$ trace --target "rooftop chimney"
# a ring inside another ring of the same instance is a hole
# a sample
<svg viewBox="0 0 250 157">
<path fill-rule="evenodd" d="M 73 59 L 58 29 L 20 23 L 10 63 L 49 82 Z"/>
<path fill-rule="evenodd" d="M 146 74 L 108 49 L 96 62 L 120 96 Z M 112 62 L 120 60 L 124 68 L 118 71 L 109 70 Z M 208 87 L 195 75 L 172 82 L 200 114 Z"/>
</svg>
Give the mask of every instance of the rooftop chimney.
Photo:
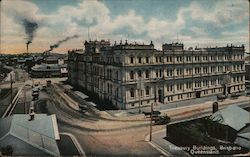
<svg viewBox="0 0 250 157">
<path fill-rule="evenodd" d="M 30 44 L 26 43 L 27 55 L 28 53 L 28 49 L 29 45 Z"/>
</svg>

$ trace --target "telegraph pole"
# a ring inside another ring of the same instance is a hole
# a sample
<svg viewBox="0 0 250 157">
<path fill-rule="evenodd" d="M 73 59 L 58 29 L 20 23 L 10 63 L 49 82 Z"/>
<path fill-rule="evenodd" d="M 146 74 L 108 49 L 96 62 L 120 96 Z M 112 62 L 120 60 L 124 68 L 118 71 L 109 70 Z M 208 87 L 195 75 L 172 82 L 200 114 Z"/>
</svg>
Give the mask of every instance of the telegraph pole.
<svg viewBox="0 0 250 157">
<path fill-rule="evenodd" d="M 154 88 L 154 103 L 151 103 L 151 110 L 150 123 L 150 134 L 149 141 L 153 140 L 152 139 L 152 127 L 153 123 L 152 125 L 153 117 L 153 105 L 155 102 L 155 106 L 157 101 L 156 90 L 156 83 L 155 81 Z"/>
<path fill-rule="evenodd" d="M 13 90 L 12 83 L 13 85 L 12 78 L 12 74 L 10 72 L 10 82 L 11 96 L 11 106 L 12 104 L 13 94 Z"/>
<path fill-rule="evenodd" d="M 152 128 L 153 114 L 153 103 L 151 103 L 151 109 L 150 122 L 150 134 L 149 141 L 153 140 L 152 139 Z"/>
<path fill-rule="evenodd" d="M 139 113 L 141 113 L 141 90 L 142 86 L 141 88 L 142 81 L 140 76 L 139 81 Z"/>
<path fill-rule="evenodd" d="M 24 114 L 26 114 L 26 90 L 24 86 L 23 90 L 23 94 L 24 98 L 23 97 L 24 105 Z"/>
</svg>

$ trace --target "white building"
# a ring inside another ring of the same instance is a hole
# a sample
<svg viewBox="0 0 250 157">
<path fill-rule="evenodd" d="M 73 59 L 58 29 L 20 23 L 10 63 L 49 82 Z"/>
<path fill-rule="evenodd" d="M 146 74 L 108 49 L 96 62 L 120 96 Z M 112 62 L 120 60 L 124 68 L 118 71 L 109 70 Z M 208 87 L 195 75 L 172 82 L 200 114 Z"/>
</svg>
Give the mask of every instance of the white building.
<svg viewBox="0 0 250 157">
<path fill-rule="evenodd" d="M 156 97 L 158 103 L 159 102 L 166 104 L 170 102 L 202 97 L 222 93 L 224 94 L 243 91 L 245 90 L 245 83 L 244 46 L 232 46 L 197 49 L 199 48 L 184 50 L 184 45 L 179 43 L 163 44 L 162 51 L 155 49 L 152 41 L 149 45 L 133 43 L 116 43 L 111 46 L 109 41 L 100 40 L 102 41 L 85 41 L 85 51 L 70 51 L 68 54 L 68 60 L 69 80 L 72 84 L 79 85 L 85 89 L 96 94 L 102 99 L 109 100 L 116 106 L 121 109 L 125 109 L 138 107 L 140 101 L 142 106 L 151 104 Z M 137 85 L 139 80 L 143 82 L 141 86 Z M 141 97 L 139 97 L 140 89 L 141 87 Z"/>
</svg>

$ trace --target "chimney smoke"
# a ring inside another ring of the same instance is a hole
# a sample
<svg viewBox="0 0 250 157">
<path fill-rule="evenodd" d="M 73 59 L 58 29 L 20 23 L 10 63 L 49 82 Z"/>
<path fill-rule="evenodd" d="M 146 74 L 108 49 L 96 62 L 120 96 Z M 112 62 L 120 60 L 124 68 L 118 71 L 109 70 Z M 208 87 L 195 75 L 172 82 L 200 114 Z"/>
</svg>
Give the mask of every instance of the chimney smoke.
<svg viewBox="0 0 250 157">
<path fill-rule="evenodd" d="M 55 48 L 58 48 L 62 43 L 67 42 L 67 41 L 72 39 L 80 37 L 77 35 L 73 35 L 75 36 L 66 37 L 65 39 L 61 40 L 59 40 L 56 44 L 50 45 L 50 49 L 44 52 L 46 52 L 47 53 L 51 51 Z"/>
<path fill-rule="evenodd" d="M 36 29 L 37 31 L 38 25 L 36 22 L 31 21 L 27 19 L 25 19 L 21 22 L 24 22 L 22 23 L 25 29 L 25 31 L 27 38 L 26 46 L 27 50 L 27 54 L 28 54 L 28 50 L 29 44 L 31 44 L 33 40 L 35 33 Z"/>
</svg>

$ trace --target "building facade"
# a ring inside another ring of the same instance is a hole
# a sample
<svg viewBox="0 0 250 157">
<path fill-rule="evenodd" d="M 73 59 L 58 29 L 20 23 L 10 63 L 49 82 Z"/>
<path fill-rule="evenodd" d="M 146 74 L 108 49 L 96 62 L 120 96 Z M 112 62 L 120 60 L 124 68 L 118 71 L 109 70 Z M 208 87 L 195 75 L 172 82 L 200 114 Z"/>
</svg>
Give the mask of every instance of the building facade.
<svg viewBox="0 0 250 157">
<path fill-rule="evenodd" d="M 89 91 L 96 93 L 101 99 L 110 100 L 114 105 L 120 109 L 124 109 L 135 108 L 141 106 L 149 105 L 155 101 L 166 104 L 174 101 L 178 101 L 202 97 L 211 95 L 226 94 L 236 92 L 240 92 L 245 90 L 245 75 L 244 54 L 245 50 L 244 46 L 233 46 L 206 48 L 190 48 L 186 51 L 183 44 L 179 43 L 163 44 L 161 51 L 154 48 L 153 42 L 147 45 L 143 44 L 122 42 L 111 45 L 109 41 L 100 40 L 102 41 L 85 41 L 85 51 L 68 51 L 68 61 L 69 81 L 73 84 L 78 85 Z"/>
<path fill-rule="evenodd" d="M 41 65 L 36 65 L 31 68 L 31 72 L 30 73 L 32 78 L 42 78 L 59 77 L 67 77 L 68 73 L 67 66 L 66 64 L 39 64 Z"/>
<path fill-rule="evenodd" d="M 250 79 L 250 53 L 246 53 L 249 55 L 246 57 L 245 58 L 245 66 L 246 72 L 246 76 L 245 77 L 247 78 L 245 78 L 249 85 Z"/>
</svg>

